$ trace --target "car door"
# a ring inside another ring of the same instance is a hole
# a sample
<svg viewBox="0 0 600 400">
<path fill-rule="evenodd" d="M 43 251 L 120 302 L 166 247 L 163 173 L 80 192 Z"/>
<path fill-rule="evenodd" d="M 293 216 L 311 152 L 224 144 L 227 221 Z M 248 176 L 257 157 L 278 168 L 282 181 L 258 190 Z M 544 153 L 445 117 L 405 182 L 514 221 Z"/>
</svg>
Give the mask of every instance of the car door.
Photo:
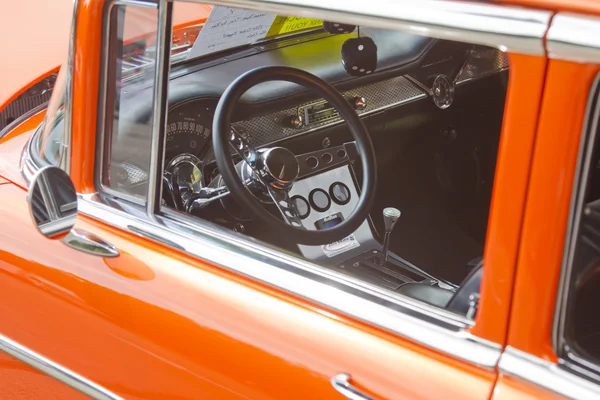
<svg viewBox="0 0 600 400">
<path fill-rule="evenodd" d="M 67 244 L 41 237 L 30 220 L 25 188 L 14 184 L 0 185 L 0 218 L 9 229 L 1 230 L 0 331 L 4 345 L 14 341 L 22 347 L 14 355 L 40 368 L 32 360 L 53 360 L 46 373 L 98 398 L 342 398 L 409 398 L 414 399 L 463 398 L 488 399 L 497 376 L 496 367 L 506 330 L 518 230 L 520 224 L 546 60 L 541 52 L 529 54 L 510 53 L 512 71 L 491 215 L 481 302 L 474 322 L 378 292 L 309 263 L 232 233 L 171 213 L 147 213 L 147 208 L 113 191 L 109 197 L 95 179 L 97 142 L 97 108 L 85 106 L 101 87 L 90 76 L 100 73 L 103 17 L 113 3 L 87 2 L 78 4 L 77 26 L 86 27 L 75 39 L 78 68 L 72 70 L 74 84 L 72 122 L 71 176 L 81 194 L 75 239 Z M 21 126 L 2 145 L 15 161 L 32 131 Z M 492 6 L 492 11 L 519 17 L 514 22 L 527 24 L 532 15 Z M 526 53 L 532 40 L 541 45 L 541 34 L 529 38 L 518 50 Z M 120 1 L 121 7 L 152 7 L 151 3 Z M 92 242 L 105 246 L 102 256 L 84 246 Z M 39 168 L 26 152 L 24 164 Z M 401 24 L 409 23 L 399 12 L 394 18 Z M 545 31 L 544 18 L 533 25 Z M 457 5 L 455 16 L 467 11 Z M 101 97 L 101 109 L 111 99 Z M 335 15 L 343 17 L 346 11 L 342 7 Z M 319 17 L 314 9 L 306 15 Z M 499 47 L 504 41 L 489 43 Z"/>
<path fill-rule="evenodd" d="M 600 396 L 598 358 L 594 345 L 597 341 L 596 311 L 600 301 L 597 288 L 598 227 L 595 202 L 598 196 L 598 82 L 600 45 L 595 41 L 582 43 L 580 37 L 596 37 L 600 29 L 600 18 L 562 13 L 555 16 L 548 34 L 548 49 L 550 58 L 538 131 L 522 236 L 507 346 L 500 362 L 500 375 L 493 399 L 518 398 L 565 398 L 586 399 Z"/>
</svg>

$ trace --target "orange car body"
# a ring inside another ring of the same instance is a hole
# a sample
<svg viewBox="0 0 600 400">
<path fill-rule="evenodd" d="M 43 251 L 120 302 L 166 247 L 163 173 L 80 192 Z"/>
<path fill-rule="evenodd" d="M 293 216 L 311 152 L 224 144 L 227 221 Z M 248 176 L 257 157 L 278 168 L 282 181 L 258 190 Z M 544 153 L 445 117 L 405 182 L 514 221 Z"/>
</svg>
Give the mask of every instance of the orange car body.
<svg viewBox="0 0 600 400">
<path fill-rule="evenodd" d="M 77 225 L 106 239 L 118 248 L 121 256 L 113 258 L 92 257 L 38 235 L 30 220 L 26 197 L 28 184 L 21 172 L 21 158 L 25 144 L 45 115 L 43 111 L 18 124 L 0 142 L 0 335 L 76 373 L 118 397 L 148 399 L 183 398 L 322 399 L 340 396 L 331 387 L 330 378 L 341 372 L 350 372 L 357 387 L 374 398 L 459 399 L 557 398 L 558 393 L 504 372 L 502 356 L 495 367 L 475 365 L 330 308 L 217 265 L 208 264 L 177 250 L 114 227 L 109 222 L 79 214 Z M 478 316 L 469 334 L 496 346 L 501 353 L 508 347 L 550 363 L 558 362 L 550 340 L 573 184 L 588 95 L 600 65 L 509 52 L 510 78 L 485 250 L 486 267 Z M 71 152 L 71 176 L 78 192 L 84 195 L 96 192 L 94 181 L 95 139 L 100 63 L 103 1 L 80 1 L 77 9 Z M 62 382 L 0 350 L 0 388 L 4 398 L 82 398 L 74 382 Z M 600 8 L 595 1 L 506 0 L 497 7 L 523 6 L 548 11 L 551 15 L 565 11 L 600 17 Z M 24 70 L 22 78 L 11 72 L 21 87 L 10 87 L 1 93 L 0 104 L 8 102 L 37 77 L 46 73 L 43 67 L 39 74 Z"/>
</svg>

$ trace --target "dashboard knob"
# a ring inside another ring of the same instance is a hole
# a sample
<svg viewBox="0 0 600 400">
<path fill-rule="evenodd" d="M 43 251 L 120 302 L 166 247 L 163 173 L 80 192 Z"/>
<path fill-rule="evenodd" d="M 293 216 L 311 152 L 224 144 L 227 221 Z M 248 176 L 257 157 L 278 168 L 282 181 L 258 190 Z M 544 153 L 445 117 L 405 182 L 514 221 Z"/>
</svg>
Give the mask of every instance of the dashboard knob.
<svg viewBox="0 0 600 400">
<path fill-rule="evenodd" d="M 295 129 L 299 129 L 303 127 L 303 120 L 301 116 L 297 115 L 292 115 L 284 118 L 283 122 L 284 126 Z"/>
<path fill-rule="evenodd" d="M 367 105 L 366 99 L 365 98 L 361 96 L 357 96 L 357 97 L 352 98 L 351 102 L 355 110 L 362 110 L 366 109 Z"/>
</svg>

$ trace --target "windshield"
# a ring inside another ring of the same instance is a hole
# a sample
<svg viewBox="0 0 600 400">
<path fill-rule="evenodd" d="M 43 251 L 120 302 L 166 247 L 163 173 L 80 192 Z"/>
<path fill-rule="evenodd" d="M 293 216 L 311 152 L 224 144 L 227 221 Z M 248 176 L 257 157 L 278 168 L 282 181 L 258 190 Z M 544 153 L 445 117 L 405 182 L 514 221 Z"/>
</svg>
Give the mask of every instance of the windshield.
<svg viewBox="0 0 600 400">
<path fill-rule="evenodd" d="M 281 16 L 274 14 L 264 13 L 229 7 L 192 3 L 174 3 L 174 9 L 171 56 L 172 66 L 185 61 L 236 48 L 244 47 L 322 28 L 322 20 L 295 17 Z M 144 70 L 154 67 L 156 46 L 154 31 L 146 32 L 138 27 L 149 25 L 143 22 L 150 14 L 150 10 L 141 9 L 134 12 L 141 21 L 137 24 L 133 21 L 129 23 L 124 32 L 125 39 L 122 72 L 124 82 L 143 75 Z M 137 17 L 131 16 L 132 20 Z"/>
<path fill-rule="evenodd" d="M 300 33 L 308 32 L 322 28 L 322 20 L 285 16 L 207 4 L 176 2 L 174 6 L 171 57 L 172 66 L 186 61 L 237 48 L 242 48 L 259 43 L 268 42 Z M 124 25 L 121 67 L 123 85 L 145 75 L 146 70 L 154 68 L 156 48 L 156 10 L 139 7 L 128 11 L 128 23 Z M 58 166 L 66 146 L 63 139 L 66 86 L 66 62 L 58 76 L 40 134 L 36 139 L 36 154 L 46 163 Z"/>
</svg>

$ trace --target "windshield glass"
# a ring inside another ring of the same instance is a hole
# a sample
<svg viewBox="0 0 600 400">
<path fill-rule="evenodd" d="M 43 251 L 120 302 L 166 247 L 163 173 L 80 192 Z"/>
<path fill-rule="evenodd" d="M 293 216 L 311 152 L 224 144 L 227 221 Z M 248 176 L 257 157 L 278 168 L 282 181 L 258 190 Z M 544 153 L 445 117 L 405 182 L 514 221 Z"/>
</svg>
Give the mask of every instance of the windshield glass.
<svg viewBox="0 0 600 400">
<path fill-rule="evenodd" d="M 247 10 L 207 4 L 176 2 L 174 6 L 171 57 L 172 65 L 216 53 L 274 40 L 296 34 L 321 29 L 322 20 L 284 16 Z M 124 26 L 123 37 L 123 49 L 121 61 L 121 79 L 123 84 L 144 76 L 147 70 L 154 68 L 156 48 L 155 14 L 157 10 L 140 8 L 128 14 L 129 22 Z M 47 111 L 41 135 L 37 138 L 36 151 L 43 161 L 52 165 L 58 165 L 66 147 L 63 139 L 64 129 L 66 62 L 58 76 Z"/>
<path fill-rule="evenodd" d="M 188 60 L 236 48 L 240 48 L 322 28 L 322 20 L 292 17 L 228 7 L 193 3 L 174 3 L 171 60 L 172 66 Z M 124 31 L 124 51 L 122 67 L 122 74 L 124 82 L 143 75 L 144 71 L 153 67 L 155 60 L 155 32 L 146 32 L 138 27 L 149 25 L 132 23 Z M 143 10 L 137 13 L 141 17 L 151 10 Z"/>
</svg>

